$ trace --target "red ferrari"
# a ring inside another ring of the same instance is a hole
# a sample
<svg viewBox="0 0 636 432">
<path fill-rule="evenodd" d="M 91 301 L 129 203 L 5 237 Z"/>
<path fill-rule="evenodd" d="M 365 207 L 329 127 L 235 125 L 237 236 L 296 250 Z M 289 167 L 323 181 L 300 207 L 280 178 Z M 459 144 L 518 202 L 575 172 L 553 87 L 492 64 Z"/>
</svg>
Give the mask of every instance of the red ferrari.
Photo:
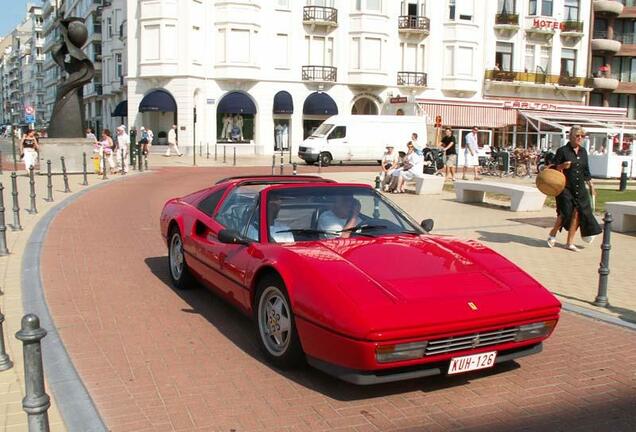
<svg viewBox="0 0 636 432">
<path fill-rule="evenodd" d="M 542 351 L 542 343 L 553 331 L 560 314 L 561 303 L 533 278 L 504 257 L 478 243 L 428 234 L 434 223 L 429 219 L 418 224 L 381 194 L 367 185 L 338 183 L 314 176 L 249 176 L 224 179 L 212 187 L 167 202 L 161 214 L 161 232 L 167 242 L 170 276 L 176 288 L 185 288 L 198 280 L 254 319 L 256 336 L 266 358 L 278 367 L 292 367 L 304 361 L 325 372 L 354 384 L 372 384 L 440 374 L 457 374 L 491 367 L 499 363 Z"/>
</svg>

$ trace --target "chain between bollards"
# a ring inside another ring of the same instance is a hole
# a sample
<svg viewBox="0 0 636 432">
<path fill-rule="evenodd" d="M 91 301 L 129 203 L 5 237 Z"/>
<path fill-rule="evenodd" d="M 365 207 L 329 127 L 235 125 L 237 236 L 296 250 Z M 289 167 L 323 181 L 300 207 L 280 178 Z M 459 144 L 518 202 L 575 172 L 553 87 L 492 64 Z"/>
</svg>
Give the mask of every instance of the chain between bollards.
<svg viewBox="0 0 636 432">
<path fill-rule="evenodd" d="M 87 186 L 88 185 L 87 174 L 87 157 L 86 152 L 83 152 L 83 181 L 81 185 L 83 186 Z"/>
<path fill-rule="evenodd" d="M 603 241 L 601 245 L 601 262 L 598 270 L 599 276 L 598 292 L 593 304 L 600 307 L 606 307 L 610 304 L 608 302 L 607 291 L 608 277 L 610 272 L 609 267 L 609 261 L 611 245 L 610 241 L 611 231 L 611 224 L 613 220 L 611 213 L 606 212 L 603 219 L 604 223 L 603 232 Z"/>
<path fill-rule="evenodd" d="M 50 399 L 45 390 L 44 372 L 42 362 L 41 341 L 47 334 L 46 330 L 41 328 L 39 318 L 33 314 L 27 314 L 22 318 L 21 329 L 15 335 L 23 344 L 24 367 L 25 383 L 25 396 L 22 401 L 23 410 L 28 414 L 28 428 L 29 432 L 49 432 L 49 423 L 47 410 L 50 406 Z"/>
<path fill-rule="evenodd" d="M 7 247 L 6 232 L 7 228 L 5 222 L 5 217 L 4 194 L 4 186 L 0 182 L 0 256 L 4 256 L 10 254 Z M 1 365 L 1 358 L 0 363 Z"/>
<path fill-rule="evenodd" d="M 12 172 L 11 177 L 12 187 L 13 209 L 13 220 L 12 231 L 21 231 L 22 227 L 20 221 L 18 193 L 17 184 L 17 176 L 15 172 Z"/>
<path fill-rule="evenodd" d="M 71 191 L 70 186 L 69 188 L 68 178 L 64 156 L 61 156 L 61 163 L 63 176 L 64 184 L 64 193 L 70 193 Z"/>
<path fill-rule="evenodd" d="M 51 160 L 47 160 L 47 196 L 46 201 L 49 202 L 54 202 L 53 195 L 52 175 L 51 168 Z"/>
<path fill-rule="evenodd" d="M 36 196 L 35 187 L 34 172 L 34 168 L 32 165 L 29 169 L 29 174 L 30 196 L 30 208 L 26 211 L 31 214 L 36 214 L 38 213 L 36 205 Z"/>
<path fill-rule="evenodd" d="M 4 336 L 3 328 L 3 324 L 5 317 L 0 310 L 0 371 L 8 370 L 13 366 L 13 362 L 11 361 L 9 356 L 6 352 Z"/>
</svg>

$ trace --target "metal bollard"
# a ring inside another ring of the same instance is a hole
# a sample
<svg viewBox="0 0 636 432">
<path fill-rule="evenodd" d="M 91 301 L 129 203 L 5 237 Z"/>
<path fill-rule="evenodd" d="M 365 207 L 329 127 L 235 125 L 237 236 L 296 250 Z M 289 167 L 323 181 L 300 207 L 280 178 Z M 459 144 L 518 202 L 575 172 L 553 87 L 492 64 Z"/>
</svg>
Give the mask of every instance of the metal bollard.
<svg viewBox="0 0 636 432">
<path fill-rule="evenodd" d="M 121 148 L 121 159 L 120 175 L 122 175 L 126 174 L 125 167 L 125 159 L 126 161 L 125 153 L 125 149 L 123 148 Z"/>
<path fill-rule="evenodd" d="M 52 202 L 54 201 L 53 196 L 52 189 L 53 191 L 52 179 L 51 164 L 51 160 L 47 160 L 47 198 L 44 200 L 48 202 Z"/>
<path fill-rule="evenodd" d="M 0 175 L 4 174 L 3 173 L 3 154 L 1 150 L 0 152 Z"/>
<path fill-rule="evenodd" d="M 625 191 L 627 187 L 627 182 L 628 174 L 627 176 L 628 168 L 628 161 L 623 161 L 622 164 L 621 174 L 620 178 L 619 191 Z"/>
<path fill-rule="evenodd" d="M 225 165 L 226 161 L 226 148 L 228 147 L 224 146 L 223 149 L 223 162 Z"/>
<path fill-rule="evenodd" d="M 102 154 L 102 180 L 104 180 L 108 179 L 107 172 L 106 155 L 103 151 Z"/>
<path fill-rule="evenodd" d="M 13 208 L 13 220 L 12 231 L 21 231 L 22 227 L 20 222 L 18 194 L 17 185 L 17 176 L 15 172 L 12 172 L 11 177 L 12 186 Z"/>
<path fill-rule="evenodd" d="M 82 160 L 83 168 L 83 181 L 81 184 L 82 186 L 86 186 L 88 185 L 87 176 L 87 161 L 86 157 L 87 157 L 85 152 L 83 152 L 83 162 Z M 49 162 L 46 163 L 50 163 L 50 160 Z M 52 201 L 52 196 L 51 199 Z"/>
<path fill-rule="evenodd" d="M 375 179 L 375 188 L 376 190 L 380 190 L 380 186 L 381 182 L 379 174 Z"/>
<path fill-rule="evenodd" d="M 206 159 L 209 159 L 210 157 L 209 142 L 206 142 Z"/>
<path fill-rule="evenodd" d="M 236 147 L 233 147 L 233 166 L 236 166 Z"/>
<path fill-rule="evenodd" d="M 321 173 L 322 163 L 321 153 L 320 155 L 319 153 L 318 160 L 318 173 Z"/>
<path fill-rule="evenodd" d="M 292 173 L 293 175 L 297 175 L 297 163 L 294 162 L 292 165 Z"/>
<path fill-rule="evenodd" d="M 275 160 L 276 156 L 274 153 L 272 156 L 272 164 L 271 175 L 274 175 L 275 173 L 275 167 L 276 163 Z"/>
<path fill-rule="evenodd" d="M 613 220 L 611 213 L 605 211 L 603 233 L 603 241 L 601 245 L 601 262 L 598 270 L 599 276 L 598 292 L 593 304 L 600 307 L 606 307 L 609 305 L 607 295 L 607 289 L 608 277 L 610 272 L 609 267 L 609 261 L 611 245 L 610 242 L 611 228 L 611 224 Z"/>
<path fill-rule="evenodd" d="M 138 142 L 137 163 L 138 161 L 138 171 L 141 172 L 143 171 L 143 160 L 142 162 L 143 156 L 143 151 L 142 144 Z"/>
<path fill-rule="evenodd" d="M 284 157 L 282 153 L 281 152 L 280 165 L 280 175 L 283 175 L 284 173 Z"/>
<path fill-rule="evenodd" d="M 134 160 L 135 154 L 136 132 L 135 128 L 130 131 L 129 138 L 129 146 L 128 144 L 129 150 L 129 164 L 134 170 L 135 166 L 135 158 Z"/>
<path fill-rule="evenodd" d="M 32 165 L 29 169 L 29 173 L 30 195 L 30 208 L 26 211 L 31 214 L 36 214 L 38 213 L 36 205 L 36 196 L 35 187 L 34 172 L 34 168 Z"/>
<path fill-rule="evenodd" d="M 146 155 L 148 154 L 144 155 L 144 169 L 147 170 L 148 170 L 148 155 Z"/>
<path fill-rule="evenodd" d="M 199 142 L 199 155 L 201 158 L 203 154 L 202 151 L 202 142 Z"/>
<path fill-rule="evenodd" d="M 64 188 L 64 193 L 70 193 L 71 191 L 68 182 L 68 177 L 66 169 L 65 159 L 64 156 L 61 156 L 61 163 L 63 175 L 64 184 L 65 190 Z"/>
<path fill-rule="evenodd" d="M 47 410 L 50 406 L 50 399 L 45 390 L 45 386 L 41 347 L 41 341 L 47 334 L 46 330 L 41 328 L 39 318 L 33 314 L 27 314 L 22 318 L 21 329 L 15 335 L 23 344 L 24 367 L 25 377 L 25 396 L 22 401 L 23 410 L 28 414 L 28 430 L 31 432 L 49 432 L 49 423 Z"/>
<path fill-rule="evenodd" d="M 4 256 L 10 254 L 7 247 L 6 232 L 7 228 L 5 222 L 4 192 L 4 186 L 0 182 L 0 256 Z M 0 358 L 0 365 L 2 364 L 1 361 L 1 355 Z M 2 370 L 1 365 L 0 370 Z M 1 326 L 0 331 L 1 333 Z"/>
<path fill-rule="evenodd" d="M 13 362 L 11 361 L 9 356 L 6 352 L 5 345 L 3 329 L 4 316 L 0 310 L 0 371 L 8 370 L 13 366 Z"/>
<path fill-rule="evenodd" d="M 218 159 L 218 150 L 217 146 L 218 147 L 217 143 L 215 143 L 214 150 L 214 160 L 217 161 Z"/>
</svg>

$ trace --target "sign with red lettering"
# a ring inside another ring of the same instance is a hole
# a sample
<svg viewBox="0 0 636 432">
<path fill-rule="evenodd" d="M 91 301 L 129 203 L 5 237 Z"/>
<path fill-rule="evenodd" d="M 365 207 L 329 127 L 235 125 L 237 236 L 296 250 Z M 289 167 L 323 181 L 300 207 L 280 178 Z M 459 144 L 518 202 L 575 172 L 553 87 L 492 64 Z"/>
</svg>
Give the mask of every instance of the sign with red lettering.
<svg viewBox="0 0 636 432">
<path fill-rule="evenodd" d="M 436 115 L 435 120 L 435 126 L 436 128 L 440 128 L 442 124 L 442 119 L 441 115 Z"/>
<path fill-rule="evenodd" d="M 407 97 L 403 97 L 399 96 L 400 97 L 393 97 L 389 99 L 390 103 L 393 104 L 406 103 L 407 101 Z"/>
<path fill-rule="evenodd" d="M 542 18 L 534 18 L 532 22 L 532 27 L 543 30 L 565 30 L 565 24 L 561 22 L 554 20 Z"/>
<path fill-rule="evenodd" d="M 503 105 L 503 109 L 526 109 L 530 110 L 551 111 L 557 111 L 557 106 L 553 104 L 547 103 L 513 100 L 515 101 L 505 101 Z"/>
</svg>

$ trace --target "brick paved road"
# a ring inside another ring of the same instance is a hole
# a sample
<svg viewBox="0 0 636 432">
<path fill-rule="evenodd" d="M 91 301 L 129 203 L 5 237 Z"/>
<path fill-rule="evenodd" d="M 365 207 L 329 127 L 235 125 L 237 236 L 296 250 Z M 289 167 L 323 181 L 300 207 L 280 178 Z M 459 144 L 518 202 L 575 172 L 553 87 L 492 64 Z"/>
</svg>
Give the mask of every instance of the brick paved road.
<svg viewBox="0 0 636 432">
<path fill-rule="evenodd" d="M 535 430 L 633 431 L 636 424 L 636 333 L 565 312 L 554 336 L 547 342 L 544 353 L 519 360 L 518 365 L 500 367 L 489 372 L 451 378 L 437 378 L 359 388 L 333 379 L 309 368 L 285 374 L 265 365 L 255 342 L 250 321 L 201 288 L 177 293 L 169 284 L 165 247 L 158 231 L 158 216 L 165 199 L 201 188 L 232 171 L 227 169 L 166 169 L 92 191 L 62 212 L 52 224 L 43 249 L 42 272 L 47 300 L 66 347 L 107 425 L 114 431 L 302 431 L 336 430 L 340 431 Z"/>
</svg>

